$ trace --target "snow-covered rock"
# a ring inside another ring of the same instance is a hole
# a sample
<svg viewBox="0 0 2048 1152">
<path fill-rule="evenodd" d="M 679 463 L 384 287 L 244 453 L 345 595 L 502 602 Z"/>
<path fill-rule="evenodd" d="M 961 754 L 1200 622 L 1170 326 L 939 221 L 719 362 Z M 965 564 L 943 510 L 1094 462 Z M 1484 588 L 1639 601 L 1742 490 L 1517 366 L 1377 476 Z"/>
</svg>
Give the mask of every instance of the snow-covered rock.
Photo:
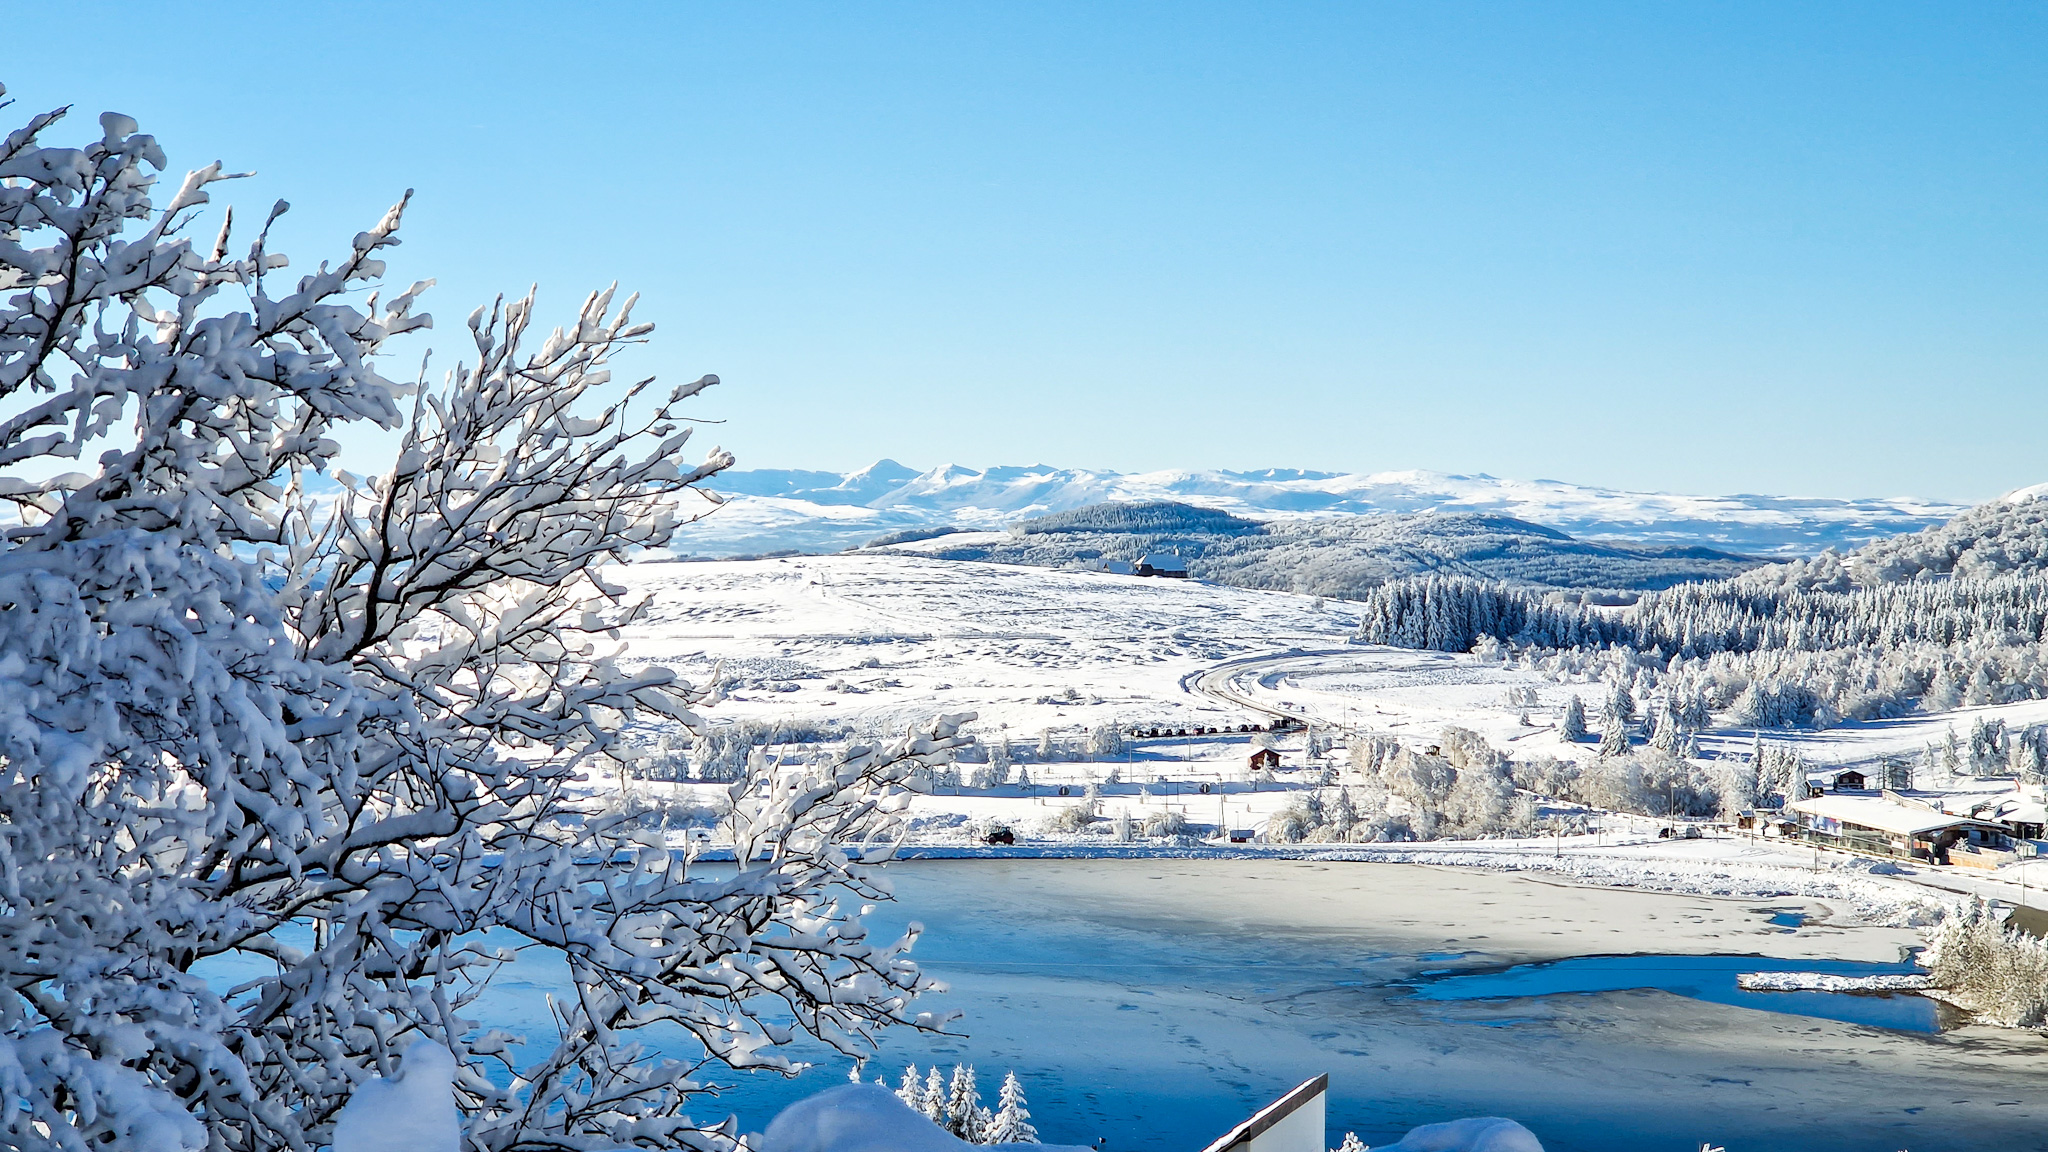
<svg viewBox="0 0 2048 1152">
<path fill-rule="evenodd" d="M 332 1152 L 459 1152 L 462 1133 L 451 1087 L 456 1065 L 448 1049 L 430 1040 L 419 1040 L 407 1050 L 396 1076 L 375 1080 L 358 1087 L 337 1119 Z"/>
<path fill-rule="evenodd" d="M 981 1148 L 1032 1150 L 1036 1152 L 1090 1152 L 1083 1148 L 1038 1144 L 972 1145 L 955 1137 L 905 1105 L 894 1092 L 877 1084 L 847 1083 L 810 1096 L 784 1109 L 769 1125 L 762 1139 L 761 1152 L 959 1152 Z M 1503 1145 L 1499 1152 L 1521 1152 L 1517 1147 Z"/>
<path fill-rule="evenodd" d="M 1542 1152 L 1541 1144 L 1530 1130 L 1513 1120 L 1497 1117 L 1478 1117 L 1427 1125 L 1413 1129 L 1397 1143 L 1378 1147 L 1373 1152 Z"/>
</svg>

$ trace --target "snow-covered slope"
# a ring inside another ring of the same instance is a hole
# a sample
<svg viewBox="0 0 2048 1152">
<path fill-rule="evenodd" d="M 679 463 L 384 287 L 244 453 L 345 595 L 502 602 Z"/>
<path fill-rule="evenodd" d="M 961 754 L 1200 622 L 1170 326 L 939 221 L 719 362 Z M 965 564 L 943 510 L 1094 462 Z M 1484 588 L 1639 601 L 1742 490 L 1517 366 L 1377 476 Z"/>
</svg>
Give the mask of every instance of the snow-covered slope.
<svg viewBox="0 0 2048 1152">
<path fill-rule="evenodd" d="M 723 473 L 712 486 L 733 499 L 690 534 L 691 548 L 700 555 L 733 555 L 784 550 L 827 551 L 858 545 L 883 534 L 943 527 L 993 528 L 1019 519 L 1107 501 L 1177 501 L 1265 519 L 1403 512 L 1463 512 L 1510 516 L 1583 537 L 1616 537 L 1656 543 L 1700 544 L 1747 554 L 1792 556 L 1845 546 L 1938 524 L 1963 510 L 1956 505 L 1904 497 L 1849 500 L 1755 495 L 1703 496 L 1620 491 L 1546 480 L 1524 481 L 1420 471 L 1349 474 L 1282 469 L 1256 471 L 1176 470 L 1132 474 L 1039 465 L 978 470 L 949 464 L 921 472 L 889 459 L 850 474 L 780 469 Z"/>
<path fill-rule="evenodd" d="M 1856 585 L 1869 586 L 1951 577 L 1983 578 L 2009 574 L 2048 572 L 2048 483 L 2020 489 L 1967 511 L 1944 523 L 1873 541 L 1841 555 L 1791 561 L 1752 571 L 1743 579 L 1750 584 L 1844 591 Z"/>
</svg>

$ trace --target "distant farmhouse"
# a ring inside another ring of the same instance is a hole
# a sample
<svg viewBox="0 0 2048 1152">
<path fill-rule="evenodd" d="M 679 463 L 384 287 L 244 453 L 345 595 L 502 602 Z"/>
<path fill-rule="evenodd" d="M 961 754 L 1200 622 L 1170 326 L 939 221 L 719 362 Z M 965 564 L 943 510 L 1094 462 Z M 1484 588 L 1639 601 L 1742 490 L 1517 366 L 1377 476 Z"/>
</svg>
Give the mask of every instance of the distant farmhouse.
<svg viewBox="0 0 2048 1152">
<path fill-rule="evenodd" d="M 1152 553 L 1144 556 L 1138 561 L 1135 574 L 1141 576 L 1156 576 L 1172 578 L 1188 578 L 1187 562 L 1179 556 L 1171 553 Z"/>
<path fill-rule="evenodd" d="M 1181 556 L 1170 553 L 1151 553 L 1144 556 L 1134 564 L 1128 561 L 1112 559 L 1092 559 L 1068 565 L 1072 569 L 1122 575 L 1151 576 L 1186 579 L 1189 575 L 1186 562 Z"/>
</svg>

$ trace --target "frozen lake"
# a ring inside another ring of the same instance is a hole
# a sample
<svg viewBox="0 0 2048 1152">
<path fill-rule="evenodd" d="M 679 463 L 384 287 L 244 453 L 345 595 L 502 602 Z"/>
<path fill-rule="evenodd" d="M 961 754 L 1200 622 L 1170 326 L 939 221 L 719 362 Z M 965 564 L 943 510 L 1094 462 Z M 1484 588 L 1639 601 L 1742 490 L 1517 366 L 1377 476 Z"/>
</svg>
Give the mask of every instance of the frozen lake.
<svg viewBox="0 0 2048 1152">
<path fill-rule="evenodd" d="M 1895 971 L 1917 931 L 1830 926 L 1828 907 L 1808 899 L 1726 899 L 1593 888 L 1533 875 L 1380 863 L 1134 859 L 901 861 L 888 867 L 899 898 L 873 919 L 886 932 L 915 917 L 928 928 L 915 955 L 952 990 L 928 1006 L 964 1011 L 957 1038 L 891 1030 L 868 1073 L 895 1083 L 906 1063 L 975 1064 L 987 1100 L 1006 1069 L 1020 1073 L 1043 1139 L 1126 1152 L 1193 1152 L 1301 1079 L 1331 1074 L 1330 1141 L 1353 1129 L 1371 1145 L 1391 1141 L 1414 1125 L 1469 1115 L 1508 1115 L 1530 1126 L 1552 1152 L 1697 1152 L 1704 1140 L 1734 1152 L 1910 1152 L 2048 1150 L 2048 1112 L 2038 1088 L 2048 1070 L 2048 1037 L 1984 1028 L 1924 1032 L 1934 1013 L 1920 1002 L 1846 1004 L 1829 993 L 1737 993 L 1734 973 L 1751 970 Z M 759 1131 L 784 1104 L 844 1080 L 848 1061 L 810 1045 L 819 1066 L 799 1078 L 725 1075 L 732 1087 L 700 1121 L 737 1112 L 746 1131 Z M 525 960 L 502 973 L 472 1017 L 544 1040 L 547 996 L 561 991 L 562 972 Z M 1813 1009 L 1895 1028 L 1759 1009 L 1806 1002 Z"/>
<path fill-rule="evenodd" d="M 1886 928 L 1785 927 L 1797 910 L 1824 920 L 1828 909 L 1806 900 L 1726 900 L 1576 887 L 1534 877 L 1387 864 L 1143 860 L 903 862 L 892 866 L 901 905 L 887 917 L 925 922 L 919 957 L 954 989 L 945 1002 L 967 1012 L 964 1040 L 894 1032 L 877 1063 L 893 1085 L 905 1062 L 975 1063 L 985 1090 L 1011 1067 L 1024 1078 L 1043 1138 L 1119 1149 L 1192 1152 L 1289 1086 L 1318 1072 L 1331 1073 L 1331 1141 L 1354 1128 L 1369 1143 L 1389 1142 L 1412 1125 L 1463 1115 L 1502 1114 L 1522 1120 L 1553 1150 L 1695 1151 L 1707 1140 L 1736 1152 L 1782 1149 L 1937 1152 L 1963 1148 L 2048 1149 L 2048 1108 L 2038 1103 L 2048 1044 L 2042 1037 L 1975 1028 L 1937 1034 L 1875 1028 L 1648 990 L 1595 991 L 1510 999 L 1432 1000 L 1416 997 L 1420 973 L 1465 972 L 1586 955 L 1756 953 L 1788 960 L 1842 960 L 1894 965 L 1918 933 Z M 756 1131 L 780 1104 L 843 1078 L 843 1059 L 790 1082 L 748 1083 L 726 1099 Z"/>
</svg>

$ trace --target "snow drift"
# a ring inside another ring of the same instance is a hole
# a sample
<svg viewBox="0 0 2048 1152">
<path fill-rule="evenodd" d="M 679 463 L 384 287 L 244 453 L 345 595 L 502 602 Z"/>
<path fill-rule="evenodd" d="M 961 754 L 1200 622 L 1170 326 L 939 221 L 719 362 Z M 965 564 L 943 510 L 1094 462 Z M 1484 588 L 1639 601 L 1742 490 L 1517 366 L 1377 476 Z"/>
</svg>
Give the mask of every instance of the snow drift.
<svg viewBox="0 0 2048 1152">
<path fill-rule="evenodd" d="M 1042 1152 L 1090 1152 L 1084 1148 L 1037 1144 L 972 1145 L 957 1138 L 906 1106 L 891 1090 L 877 1084 L 851 1083 L 834 1087 L 790 1105 L 771 1122 L 762 1139 L 761 1152 L 960 1152 L 974 1148 L 1033 1149 Z"/>
</svg>

